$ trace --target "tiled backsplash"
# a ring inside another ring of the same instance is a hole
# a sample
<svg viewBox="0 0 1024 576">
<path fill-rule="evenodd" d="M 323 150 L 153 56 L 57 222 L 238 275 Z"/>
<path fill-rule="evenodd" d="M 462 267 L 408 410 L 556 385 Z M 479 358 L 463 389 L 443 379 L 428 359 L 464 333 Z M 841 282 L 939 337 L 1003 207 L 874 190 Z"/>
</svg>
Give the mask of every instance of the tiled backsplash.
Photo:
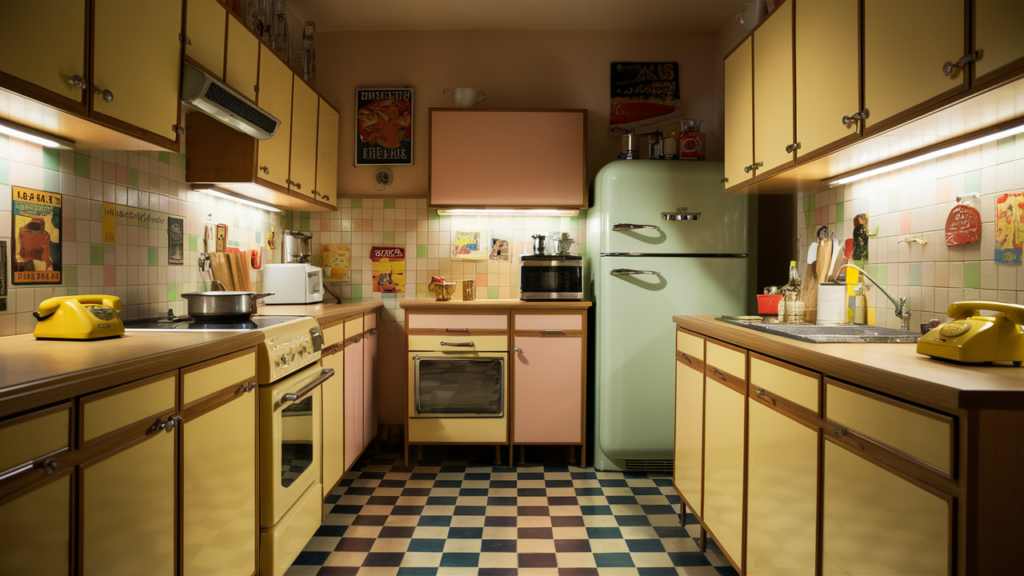
<svg viewBox="0 0 1024 576">
<path fill-rule="evenodd" d="M 824 224 L 835 229 L 837 239 L 851 238 L 853 229 L 852 220 L 859 213 L 869 214 L 869 257 L 866 271 L 896 297 L 907 296 L 912 313 L 911 327 L 916 330 L 920 322 L 936 318 L 943 320 L 949 304 L 966 300 L 992 300 L 1024 304 L 1024 266 L 995 264 L 995 198 L 1002 193 L 1024 191 L 1024 135 L 1019 135 L 813 194 L 803 194 L 798 202 L 799 250 L 801 274 L 806 266 L 809 239 L 813 240 L 816 227 Z M 979 207 L 982 223 L 982 238 L 979 243 L 948 247 L 944 235 L 946 218 L 959 197 L 973 194 L 980 195 Z M 871 287 L 868 292 L 869 306 L 876 307 L 875 324 L 899 328 L 893 306 L 880 291 Z M 911 238 L 922 238 L 927 245 L 902 241 Z"/>
<path fill-rule="evenodd" d="M 314 255 L 319 253 L 321 243 L 349 244 L 353 251 L 352 281 L 340 284 L 342 297 L 353 300 L 377 298 L 385 301 L 385 319 L 400 323 L 405 320 L 396 298 L 427 297 L 426 284 L 434 274 L 451 280 L 476 279 L 478 298 L 518 298 L 518 255 L 525 252 L 533 233 L 569 232 L 576 241 L 573 250 L 583 251 L 585 210 L 579 217 L 512 216 L 442 216 L 426 207 L 426 199 L 341 199 L 338 212 L 272 213 L 190 190 L 184 180 L 185 156 L 171 153 L 85 150 L 63 151 L 0 135 L 0 239 L 11 242 L 12 185 L 63 194 L 62 250 L 64 283 L 54 287 L 9 287 L 8 310 L 0 313 L 0 336 L 32 332 L 36 322 L 31 314 L 42 300 L 53 296 L 97 293 L 119 295 L 124 305 L 123 316 L 129 318 L 186 312 L 180 293 L 207 289 L 210 276 L 197 268 L 206 223 L 223 223 L 229 226 L 229 245 L 245 250 L 258 247 L 263 237 L 274 226 L 278 233 L 278 262 L 283 229 L 312 231 Z M 372 293 L 370 246 L 397 246 L 406 248 L 407 293 L 395 296 Z M 512 262 L 455 260 L 450 258 L 455 230 L 480 230 L 512 242 Z M 115 244 L 102 243 L 103 202 L 146 213 L 159 223 L 144 227 L 135 219 L 117 218 Z M 185 265 L 167 265 L 167 216 L 185 218 Z M 254 288 L 260 285 L 260 272 L 252 273 Z M 405 327 L 391 324 L 385 330 L 401 332 Z"/>
</svg>

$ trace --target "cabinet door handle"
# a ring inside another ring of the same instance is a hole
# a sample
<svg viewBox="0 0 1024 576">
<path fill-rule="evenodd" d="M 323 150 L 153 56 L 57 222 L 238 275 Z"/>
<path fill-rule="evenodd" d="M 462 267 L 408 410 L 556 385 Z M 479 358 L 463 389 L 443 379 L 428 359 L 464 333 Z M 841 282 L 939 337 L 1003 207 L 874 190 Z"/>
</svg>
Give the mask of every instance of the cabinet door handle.
<svg viewBox="0 0 1024 576">
<path fill-rule="evenodd" d="M 621 269 L 614 269 L 610 271 L 610 275 L 652 275 L 659 276 L 663 275 L 660 272 L 647 270 Z"/>
<path fill-rule="evenodd" d="M 45 460 L 40 463 L 38 460 L 34 462 L 30 462 L 14 468 L 9 469 L 0 475 L 0 482 L 2 482 L 28 472 L 36 468 L 43 468 L 47 475 L 52 475 L 56 470 L 58 466 L 58 461 L 55 456 L 67 451 L 65 447 L 44 456 Z"/>
<path fill-rule="evenodd" d="M 88 85 L 84 78 L 79 75 L 73 75 L 70 80 L 71 84 L 78 89 L 87 89 Z"/>
<path fill-rule="evenodd" d="M 756 394 L 760 395 L 761 396 L 765 396 L 766 394 L 765 390 L 762 388 L 760 388 L 756 390 Z"/>
<path fill-rule="evenodd" d="M 249 382 L 240 386 L 236 393 L 246 393 L 250 392 L 256 388 L 256 384 L 253 380 L 253 382 Z"/>
<path fill-rule="evenodd" d="M 560 334 L 564 331 L 561 329 L 542 329 L 541 332 L 543 334 L 547 333 L 548 334 Z"/>
<path fill-rule="evenodd" d="M 956 63 L 948 61 L 944 64 L 942 69 L 945 76 L 949 76 L 953 73 L 955 69 L 960 69 L 968 63 L 977 60 L 980 54 L 977 50 L 962 56 Z"/>
<path fill-rule="evenodd" d="M 690 364 L 692 364 L 692 360 L 690 358 L 686 353 L 680 352 L 681 356 L 681 358 L 685 361 Z"/>
<path fill-rule="evenodd" d="M 627 223 L 617 223 L 612 226 L 612 231 L 621 231 L 628 230 L 647 229 L 660 230 L 660 227 L 652 225 L 629 224 Z"/>
<path fill-rule="evenodd" d="M 763 167 L 763 162 L 756 162 L 748 166 L 744 167 L 744 173 L 748 173 L 761 167 Z"/>
<path fill-rule="evenodd" d="M 847 435 L 848 431 L 846 428 L 837 428 L 834 430 L 834 434 L 838 437 L 842 437 Z"/>
<path fill-rule="evenodd" d="M 177 424 L 181 423 L 182 417 L 178 416 L 169 417 L 168 420 L 160 425 L 158 429 L 163 429 L 165 432 L 170 433 L 173 431 Z"/>
<path fill-rule="evenodd" d="M 523 350 L 519 347 L 514 347 L 514 352 L 518 354 L 524 353 L 523 352 Z"/>
<path fill-rule="evenodd" d="M 185 131 L 183 127 L 179 125 L 175 124 L 173 126 L 172 124 L 172 129 L 175 133 L 179 135 L 183 135 Z"/>
<path fill-rule="evenodd" d="M 295 182 L 293 183 L 296 189 L 301 189 L 301 183 Z"/>
<path fill-rule="evenodd" d="M 101 95 L 103 101 L 108 102 L 108 103 L 113 101 L 114 97 L 113 93 L 109 90 L 102 90 L 102 91 L 97 88 L 95 91 L 96 94 Z"/>
<path fill-rule="evenodd" d="M 713 374 L 724 381 L 726 379 L 724 374 L 717 369 L 718 368 L 713 368 Z"/>
<path fill-rule="evenodd" d="M 449 342 L 441 341 L 440 344 L 441 346 L 458 347 L 474 347 L 475 345 L 473 341 L 467 342 Z"/>
<path fill-rule="evenodd" d="M 376 328 L 372 329 L 370 329 L 367 334 L 373 336 L 371 335 L 376 335 L 378 332 Z"/>
<path fill-rule="evenodd" d="M 843 116 L 842 120 L 843 126 L 848 126 L 851 122 L 856 121 L 860 121 L 868 119 L 870 117 L 870 113 L 869 109 L 864 109 L 863 111 L 855 113 L 852 115 Z"/>
<path fill-rule="evenodd" d="M 268 166 L 260 166 L 259 169 L 261 171 L 266 175 L 269 175 L 269 171 L 270 173 Z"/>
<path fill-rule="evenodd" d="M 724 178 L 720 179 L 720 181 L 721 184 L 725 184 L 729 182 L 729 179 L 727 178 Z"/>
<path fill-rule="evenodd" d="M 787 153 L 791 153 L 796 150 L 800 150 L 801 148 L 801 143 L 799 142 L 795 142 L 797 143 L 791 144 L 786 146 L 786 151 Z"/>
</svg>

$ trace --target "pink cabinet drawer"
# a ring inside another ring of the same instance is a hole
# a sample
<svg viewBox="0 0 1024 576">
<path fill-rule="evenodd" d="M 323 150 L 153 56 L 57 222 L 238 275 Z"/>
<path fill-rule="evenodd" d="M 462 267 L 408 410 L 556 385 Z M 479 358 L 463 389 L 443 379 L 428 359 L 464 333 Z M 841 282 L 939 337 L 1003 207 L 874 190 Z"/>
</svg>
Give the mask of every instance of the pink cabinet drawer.
<svg viewBox="0 0 1024 576">
<path fill-rule="evenodd" d="M 435 330 L 458 330 L 462 329 L 481 330 L 508 330 L 508 316 L 504 314 L 493 314 L 489 315 L 479 314 L 408 314 L 407 323 L 410 330 L 422 329 Z"/>
<path fill-rule="evenodd" d="M 520 314 L 518 313 L 514 315 L 514 330 L 519 331 L 556 330 L 569 331 L 583 331 L 583 314 Z"/>
</svg>

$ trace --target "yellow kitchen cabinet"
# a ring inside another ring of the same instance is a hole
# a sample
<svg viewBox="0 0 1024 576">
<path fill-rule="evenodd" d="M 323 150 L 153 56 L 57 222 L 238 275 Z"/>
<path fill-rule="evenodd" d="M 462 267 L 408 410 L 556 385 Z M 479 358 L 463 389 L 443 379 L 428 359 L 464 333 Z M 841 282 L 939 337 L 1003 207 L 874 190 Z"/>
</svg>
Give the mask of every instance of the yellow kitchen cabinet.
<svg viewBox="0 0 1024 576">
<path fill-rule="evenodd" d="M 700 516 L 702 512 L 702 484 L 704 436 L 704 422 L 703 418 L 704 402 L 704 394 L 703 339 L 677 331 L 677 349 L 675 399 L 675 434 L 673 480 L 676 489 L 694 513 Z"/>
<path fill-rule="evenodd" d="M 342 350 L 343 336 L 331 341 L 329 329 L 324 329 L 326 347 L 321 351 L 322 365 L 335 371 L 335 376 L 322 383 L 322 474 L 323 500 L 327 497 L 343 477 L 345 468 L 345 417 L 344 354 Z"/>
<path fill-rule="evenodd" d="M 743 495 L 744 489 L 746 394 L 740 391 L 746 389 L 746 353 L 708 340 L 706 349 L 705 384 L 703 520 L 720 548 L 738 568 L 742 571 L 743 525 Z"/>
<path fill-rule="evenodd" d="M 981 83 L 1018 69 L 1024 66 L 1024 43 L 1021 39 L 1020 23 L 1024 21 L 1024 3 L 1017 0 L 974 0 L 973 5 L 973 50 L 979 52 L 979 56 L 974 65 L 974 73 L 975 83 Z"/>
<path fill-rule="evenodd" d="M 732 187 L 752 178 L 756 174 L 753 167 L 754 151 L 753 131 L 754 127 L 753 89 L 752 38 L 748 38 L 725 59 L 725 99 L 724 108 L 725 138 L 724 143 L 726 188 Z"/>
<path fill-rule="evenodd" d="M 866 124 L 868 130 L 934 102 L 967 89 L 968 69 L 956 70 L 948 76 L 943 69 L 946 62 L 956 62 L 966 53 L 965 44 L 966 0 L 901 1 L 883 0 L 863 0 L 864 80 L 864 107 L 871 113 Z"/>
<path fill-rule="evenodd" d="M 754 109 L 753 113 L 754 159 L 760 171 L 765 172 L 781 166 L 793 163 L 795 146 L 793 96 L 793 2 L 785 2 L 753 33 L 753 79 Z"/>
<path fill-rule="evenodd" d="M 252 34 L 240 20 L 228 13 L 227 37 L 224 79 L 226 84 L 244 97 L 255 103 L 257 98 L 257 93 L 256 89 L 258 80 L 260 44 L 259 39 Z"/>
<path fill-rule="evenodd" d="M 246 386 L 235 390 L 226 402 L 218 399 L 207 402 L 184 414 L 181 426 L 182 574 L 188 576 L 251 575 L 256 571 L 257 545 L 257 461 L 256 394 Z"/>
<path fill-rule="evenodd" d="M 258 141 L 257 164 L 257 179 L 262 179 L 284 188 L 288 188 L 289 176 L 289 162 L 290 140 L 292 134 L 291 123 L 293 73 L 266 45 L 260 44 L 259 85 L 257 104 L 264 110 L 280 120 L 280 124 L 274 136 L 267 140 Z"/>
<path fill-rule="evenodd" d="M 177 127 L 179 123 L 181 46 L 180 41 L 182 8 L 180 0 L 94 0 L 92 96 L 91 117 L 142 139 L 176 147 L 178 139 Z"/>
<path fill-rule="evenodd" d="M 904 478 L 861 457 L 831 441 L 825 443 L 824 460 L 822 559 L 822 574 L 826 576 L 875 576 L 884 574 L 926 576 L 944 576 L 951 573 L 950 550 L 953 501 L 935 494 Z"/>
<path fill-rule="evenodd" d="M 135 576 L 142 574 L 157 576 L 171 576 L 175 573 L 176 487 L 176 435 L 157 428 L 125 447 L 116 449 L 80 467 L 80 516 L 79 549 L 81 553 L 81 571 L 84 576 Z"/>
<path fill-rule="evenodd" d="M 799 0 L 795 17 L 796 140 L 799 146 L 796 152 L 798 157 L 805 156 L 842 139 L 860 134 L 858 121 L 842 122 L 844 116 L 852 116 L 860 111 L 860 38 L 858 26 L 859 12 L 859 0 Z"/>
<path fill-rule="evenodd" d="M 318 95 L 302 80 L 296 77 L 293 82 L 290 161 L 290 177 L 288 181 L 289 190 L 295 191 L 305 196 L 312 197 L 315 186 L 317 153 Z"/>
<path fill-rule="evenodd" d="M 750 398 L 749 408 L 746 540 L 747 544 L 746 575 L 814 574 L 816 561 L 816 532 L 819 429 L 809 427 Z"/>
<path fill-rule="evenodd" d="M 72 496 L 73 474 L 69 471 L 32 485 L 16 493 L 0 499 L 0 574 L 26 576 L 51 576 L 71 573 Z"/>
<path fill-rule="evenodd" d="M 217 78 L 222 79 L 224 74 L 226 22 L 227 10 L 216 0 L 186 0 L 185 47 L 185 56 Z"/>
<path fill-rule="evenodd" d="M 331 105 L 321 98 L 319 104 L 317 139 L 316 172 L 316 179 L 313 197 L 317 200 L 333 205 L 337 205 L 337 185 L 339 130 L 340 115 Z"/>
<path fill-rule="evenodd" d="M 88 83 L 86 34 L 88 27 L 88 10 L 86 0 L 60 0 L 45 2 L 37 0 L 18 0 L 3 2 L 4 33 L 0 37 L 0 86 L 44 102 L 83 111 Z M 75 76 L 82 80 L 75 86 Z M 45 41 L 40 37 L 45 34 Z"/>
</svg>

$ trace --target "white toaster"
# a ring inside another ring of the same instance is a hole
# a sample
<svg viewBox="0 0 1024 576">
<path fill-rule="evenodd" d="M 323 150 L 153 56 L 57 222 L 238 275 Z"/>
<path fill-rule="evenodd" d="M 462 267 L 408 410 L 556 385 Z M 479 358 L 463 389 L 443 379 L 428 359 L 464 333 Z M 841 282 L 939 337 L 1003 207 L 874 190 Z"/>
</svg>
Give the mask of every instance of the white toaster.
<svg viewBox="0 0 1024 576">
<path fill-rule="evenodd" d="M 305 263 L 295 263 L 281 264 L 265 263 L 263 270 L 263 292 L 271 292 L 275 295 L 264 298 L 266 304 L 299 304 L 320 303 L 323 299 L 323 292 L 322 269 Z"/>
</svg>

